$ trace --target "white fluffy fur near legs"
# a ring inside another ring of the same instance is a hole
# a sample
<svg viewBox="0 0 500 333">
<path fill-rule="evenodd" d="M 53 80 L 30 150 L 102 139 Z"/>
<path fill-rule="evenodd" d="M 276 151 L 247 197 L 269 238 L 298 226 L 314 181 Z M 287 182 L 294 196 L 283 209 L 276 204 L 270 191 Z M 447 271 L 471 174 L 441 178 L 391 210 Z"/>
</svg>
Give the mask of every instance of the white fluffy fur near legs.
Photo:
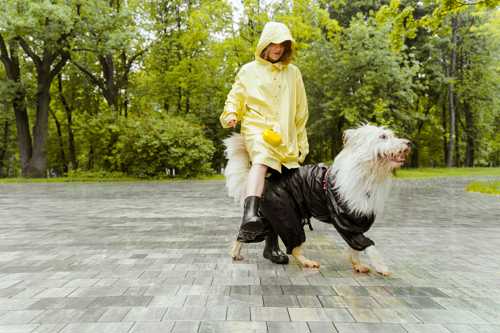
<svg viewBox="0 0 500 333">
<path fill-rule="evenodd" d="M 359 273 L 367 273 L 370 271 L 369 267 L 361 263 L 360 257 L 359 256 L 360 252 L 355 250 L 351 248 L 348 249 L 349 253 L 348 253 L 350 261 L 354 270 Z"/>
<path fill-rule="evenodd" d="M 370 246 L 364 250 L 369 259 L 372 267 L 374 268 L 376 272 L 382 275 L 386 276 L 390 275 L 389 270 L 382 257 L 378 251 L 374 246 Z M 361 262 L 360 255 L 361 251 L 359 251 L 349 248 L 349 258 L 351 262 L 353 268 L 356 272 L 361 273 L 367 273 L 371 270 L 369 267 Z"/>
<path fill-rule="evenodd" d="M 370 260 L 371 264 L 377 272 L 385 276 L 389 276 L 390 274 L 389 270 L 382 257 L 378 251 L 375 247 L 376 246 L 371 246 L 367 248 L 366 248 L 365 252 Z"/>
</svg>

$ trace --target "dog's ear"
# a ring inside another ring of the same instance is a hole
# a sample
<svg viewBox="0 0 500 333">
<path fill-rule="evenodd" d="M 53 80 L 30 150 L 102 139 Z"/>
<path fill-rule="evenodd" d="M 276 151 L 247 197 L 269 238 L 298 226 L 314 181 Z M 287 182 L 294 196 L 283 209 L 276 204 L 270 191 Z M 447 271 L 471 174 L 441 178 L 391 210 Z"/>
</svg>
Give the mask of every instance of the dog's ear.
<svg viewBox="0 0 500 333">
<path fill-rule="evenodd" d="M 354 136 L 354 130 L 352 129 L 348 129 L 343 132 L 343 145 L 345 146 L 351 141 L 353 136 Z"/>
</svg>

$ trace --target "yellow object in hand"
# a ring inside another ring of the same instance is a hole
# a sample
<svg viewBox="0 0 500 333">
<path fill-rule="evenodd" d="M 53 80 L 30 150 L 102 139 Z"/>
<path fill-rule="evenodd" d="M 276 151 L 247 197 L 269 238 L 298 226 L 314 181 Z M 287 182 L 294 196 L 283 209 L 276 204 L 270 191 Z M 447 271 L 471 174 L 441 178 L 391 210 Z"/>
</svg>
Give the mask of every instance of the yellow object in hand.
<svg viewBox="0 0 500 333">
<path fill-rule="evenodd" d="M 271 129 L 265 129 L 263 133 L 263 139 L 268 143 L 273 146 L 279 146 L 281 143 L 281 135 L 277 132 Z"/>
</svg>

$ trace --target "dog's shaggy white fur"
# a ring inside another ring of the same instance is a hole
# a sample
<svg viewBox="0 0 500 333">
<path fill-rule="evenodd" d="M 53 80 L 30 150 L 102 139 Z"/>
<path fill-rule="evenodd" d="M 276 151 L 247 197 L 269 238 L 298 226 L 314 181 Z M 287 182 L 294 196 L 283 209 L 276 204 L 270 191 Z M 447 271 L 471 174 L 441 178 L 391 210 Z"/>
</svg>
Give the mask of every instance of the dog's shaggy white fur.
<svg viewBox="0 0 500 333">
<path fill-rule="evenodd" d="M 408 140 L 397 138 L 391 130 L 371 125 L 363 125 L 357 128 L 346 130 L 344 134 L 344 146 L 342 151 L 337 155 L 332 166 L 332 172 L 336 174 L 335 188 L 353 214 L 381 214 L 390 188 L 392 172 L 403 164 L 410 150 Z M 238 133 L 224 140 L 228 162 L 225 170 L 226 184 L 229 195 L 242 204 L 245 197 L 245 190 L 250 163 L 243 139 Z M 384 275 L 388 275 L 389 271 L 382 258 L 374 246 L 370 246 L 365 251 L 376 271 Z M 292 255 L 305 267 L 314 267 L 319 268 L 319 263 L 309 260 L 302 255 L 301 246 L 292 250 Z M 368 272 L 369 268 L 360 262 L 358 251 L 350 249 L 350 260 L 355 270 L 359 272 Z M 236 242 L 231 252 L 232 257 L 237 260 L 241 260 L 241 243 Z"/>
</svg>

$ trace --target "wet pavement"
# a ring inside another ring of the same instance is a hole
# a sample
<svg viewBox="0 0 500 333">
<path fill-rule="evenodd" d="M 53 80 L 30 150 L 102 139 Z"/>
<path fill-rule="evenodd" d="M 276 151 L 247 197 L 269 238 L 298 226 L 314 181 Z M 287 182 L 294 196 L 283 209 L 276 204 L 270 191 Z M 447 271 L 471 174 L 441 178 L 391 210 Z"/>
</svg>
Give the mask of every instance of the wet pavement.
<svg viewBox="0 0 500 333">
<path fill-rule="evenodd" d="M 227 253 L 239 227 L 240 208 L 226 196 L 223 181 L 194 181 L 122 183 L 8 184 L 0 185 L 0 332 L 92 333 L 221 332 L 280 332 L 341 333 L 452 332 L 457 333 L 500 332 L 500 197 L 465 192 L 466 178 L 396 181 L 383 216 L 379 216 L 368 234 L 376 243 L 393 273 L 390 277 L 354 273 L 345 257 L 346 245 L 331 226 L 313 220 L 314 231 L 307 230 L 306 256 L 321 262 L 320 271 L 301 269 L 293 260 L 286 266 L 274 265 L 261 256 L 263 244 L 251 244 L 243 248 L 244 262 L 233 262 Z"/>
</svg>

